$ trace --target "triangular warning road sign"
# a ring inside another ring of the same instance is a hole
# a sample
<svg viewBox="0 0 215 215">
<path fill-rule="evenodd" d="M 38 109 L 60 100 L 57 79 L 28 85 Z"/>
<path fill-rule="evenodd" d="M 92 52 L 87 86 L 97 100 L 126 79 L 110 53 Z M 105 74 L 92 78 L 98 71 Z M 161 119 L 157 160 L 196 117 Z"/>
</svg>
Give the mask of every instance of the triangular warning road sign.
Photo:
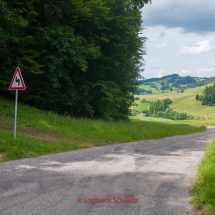
<svg viewBox="0 0 215 215">
<path fill-rule="evenodd" d="M 9 90 L 24 90 L 26 89 L 24 81 L 19 67 L 17 67 L 14 74 L 9 87 Z"/>
</svg>

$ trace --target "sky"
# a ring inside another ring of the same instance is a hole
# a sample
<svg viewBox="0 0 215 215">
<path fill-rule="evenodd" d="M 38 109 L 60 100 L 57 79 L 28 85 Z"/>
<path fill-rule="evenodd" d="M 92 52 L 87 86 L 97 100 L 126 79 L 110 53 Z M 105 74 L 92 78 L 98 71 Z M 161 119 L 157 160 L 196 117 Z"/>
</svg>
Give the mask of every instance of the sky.
<svg viewBox="0 0 215 215">
<path fill-rule="evenodd" d="M 208 77 L 215 76 L 215 0 L 209 0 L 203 1 L 197 0 L 152 0 L 152 4 L 146 4 L 142 10 L 143 27 L 142 36 L 147 37 L 148 38 L 145 44 L 146 54 L 144 57 L 144 70 L 141 74 L 145 79 L 173 74 L 178 74 L 181 76 Z"/>
</svg>

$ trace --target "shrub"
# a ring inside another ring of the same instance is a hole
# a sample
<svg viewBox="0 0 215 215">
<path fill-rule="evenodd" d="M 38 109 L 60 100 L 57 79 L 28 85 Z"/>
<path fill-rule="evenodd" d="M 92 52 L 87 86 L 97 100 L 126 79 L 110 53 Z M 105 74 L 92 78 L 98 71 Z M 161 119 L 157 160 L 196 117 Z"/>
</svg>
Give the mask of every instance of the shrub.
<svg viewBox="0 0 215 215">
<path fill-rule="evenodd" d="M 173 110 L 169 108 L 169 104 L 173 103 L 172 102 L 172 100 L 168 98 L 163 100 L 158 100 L 154 102 L 151 102 L 151 103 L 148 110 L 145 110 L 141 112 L 148 114 L 146 115 L 150 116 L 164 118 L 175 120 L 183 120 L 194 119 L 194 117 L 185 113 L 181 113 L 174 111 Z"/>
</svg>

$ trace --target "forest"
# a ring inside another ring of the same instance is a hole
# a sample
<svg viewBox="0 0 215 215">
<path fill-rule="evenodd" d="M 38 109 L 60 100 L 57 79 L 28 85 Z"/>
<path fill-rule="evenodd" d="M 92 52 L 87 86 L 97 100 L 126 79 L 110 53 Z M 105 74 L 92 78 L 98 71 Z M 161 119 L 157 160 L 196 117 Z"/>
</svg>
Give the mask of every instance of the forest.
<svg viewBox="0 0 215 215">
<path fill-rule="evenodd" d="M 64 114 L 75 117 L 99 118 L 110 120 L 127 120 L 130 112 L 130 107 L 134 100 L 134 93 L 139 83 L 138 79 L 143 67 L 143 56 L 146 54 L 145 49 L 145 44 L 146 38 L 141 34 L 143 30 L 141 15 L 141 11 L 145 4 L 151 2 L 147 0 L 37 0 L 20 0 L 14 1 L 4 0 L 0 0 L 0 95 L 9 98 L 14 98 L 14 92 L 7 90 L 16 67 L 20 67 L 26 86 L 26 90 L 19 93 L 19 100 L 24 103 L 41 109 L 50 110 L 57 113 Z"/>
</svg>

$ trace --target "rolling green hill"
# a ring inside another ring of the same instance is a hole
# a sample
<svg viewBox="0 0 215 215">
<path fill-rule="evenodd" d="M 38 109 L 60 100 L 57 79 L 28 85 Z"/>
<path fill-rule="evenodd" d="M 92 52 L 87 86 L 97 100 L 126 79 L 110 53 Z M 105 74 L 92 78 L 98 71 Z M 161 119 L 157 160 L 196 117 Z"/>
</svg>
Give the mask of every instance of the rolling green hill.
<svg viewBox="0 0 215 215">
<path fill-rule="evenodd" d="M 206 86 L 204 85 L 209 84 L 215 81 L 215 77 L 205 78 L 194 77 L 188 76 L 182 77 L 176 74 L 174 74 L 170 75 L 164 76 L 160 78 L 154 78 L 142 80 L 140 81 L 141 85 L 140 88 L 147 90 L 151 90 L 153 94 L 154 93 L 159 93 L 162 89 L 162 91 L 169 90 L 171 86 L 174 89 L 178 89 L 180 90 L 184 88 L 193 88 L 201 86 Z M 157 87 L 157 89 L 150 87 L 154 85 L 158 86 Z"/>
<path fill-rule="evenodd" d="M 147 103 L 147 102 L 166 99 L 166 98 L 170 98 L 173 102 L 170 106 L 174 111 L 181 112 L 181 113 L 185 112 L 190 115 L 194 115 L 192 116 L 197 117 L 201 120 L 205 120 L 203 121 L 207 124 L 215 124 L 215 107 L 211 106 L 201 105 L 201 102 L 196 100 L 195 98 L 196 94 L 202 94 L 205 88 L 205 86 L 201 86 L 203 87 L 198 87 L 191 89 L 186 89 L 184 93 L 172 92 L 158 93 L 154 94 L 142 95 L 137 95 L 140 99 L 135 101 L 135 102 L 138 106 L 131 107 L 135 110 L 140 111 L 140 112 L 149 107 L 150 103 Z M 145 103 L 141 103 L 141 99 L 145 99 Z"/>
<path fill-rule="evenodd" d="M 153 93 L 159 93 L 160 91 L 154 88 L 153 88 L 149 85 L 144 85 L 144 84 L 139 87 L 141 88 L 149 91 L 150 89 L 152 92 Z M 159 89 L 160 89 L 160 85 L 161 84 L 155 83 L 158 88 Z"/>
</svg>

